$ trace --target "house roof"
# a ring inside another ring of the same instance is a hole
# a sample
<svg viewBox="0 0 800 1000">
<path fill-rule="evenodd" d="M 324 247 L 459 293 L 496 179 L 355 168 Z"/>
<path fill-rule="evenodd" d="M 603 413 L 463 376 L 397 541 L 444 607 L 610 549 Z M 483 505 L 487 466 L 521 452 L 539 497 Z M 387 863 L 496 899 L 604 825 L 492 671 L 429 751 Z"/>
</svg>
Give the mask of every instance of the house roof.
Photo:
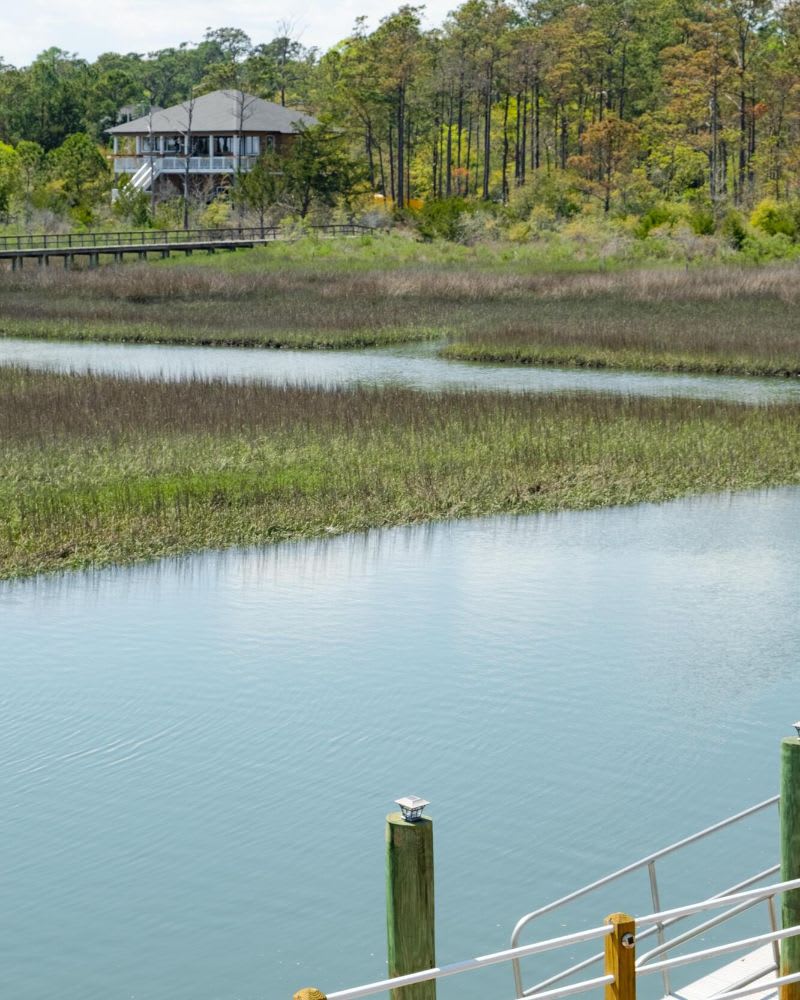
<svg viewBox="0 0 800 1000">
<path fill-rule="evenodd" d="M 317 119 L 298 110 L 285 107 L 237 90 L 218 90 L 195 98 L 192 110 L 191 132 L 196 133 L 274 132 L 288 134 L 297 131 L 296 124 L 317 125 Z M 153 110 L 150 114 L 110 128 L 108 132 L 113 135 L 138 134 L 166 134 L 185 133 L 188 129 L 189 101 L 166 109 Z"/>
</svg>

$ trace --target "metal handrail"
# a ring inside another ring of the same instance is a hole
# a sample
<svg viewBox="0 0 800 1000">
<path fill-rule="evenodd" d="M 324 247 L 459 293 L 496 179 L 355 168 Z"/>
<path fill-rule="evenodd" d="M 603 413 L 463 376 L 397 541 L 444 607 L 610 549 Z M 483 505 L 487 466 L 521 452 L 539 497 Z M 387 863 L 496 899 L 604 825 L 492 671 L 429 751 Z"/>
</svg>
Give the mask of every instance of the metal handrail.
<svg viewBox="0 0 800 1000">
<path fill-rule="evenodd" d="M 327 994 L 327 1000 L 356 1000 L 397 989 L 436 980 L 506 962 L 515 962 L 522 958 L 609 937 L 614 933 L 614 925 L 607 923 L 601 926 L 433 968 L 378 981 Z M 643 937 L 638 932 L 639 924 L 663 925 L 680 918 L 732 905 L 740 913 L 743 905 L 759 902 L 787 891 L 800 889 L 800 877 L 754 889 L 709 898 L 683 906 L 646 915 L 636 920 L 636 943 Z M 800 936 L 800 924 L 744 938 L 657 962 L 645 962 L 652 952 L 644 954 L 636 964 L 636 977 L 679 967 L 718 956 Z M 558 1000 L 604 986 L 615 981 L 613 974 L 607 974 L 566 986 L 536 993 L 537 1000 Z M 748 984 L 776 970 L 773 965 L 742 981 L 743 989 L 722 994 L 713 1000 L 733 1000 L 760 992 L 767 987 L 747 989 Z M 774 981 L 776 985 L 800 980 L 798 973 L 795 977 L 783 977 Z"/>
<path fill-rule="evenodd" d="M 800 982 L 800 973 L 794 973 L 790 975 L 778 977 L 765 983 L 714 995 L 710 1000 L 736 1000 L 756 994 L 760 994 L 779 986 Z"/>
<path fill-rule="evenodd" d="M 561 981 L 603 959 L 604 953 L 600 952 L 526 989 L 523 995 L 540 997 L 542 990 L 554 983 Z M 720 898 L 740 891 L 779 871 L 780 865 L 774 865 L 723 890 L 710 898 Z M 665 919 L 659 924 L 654 924 L 642 931 L 637 930 L 637 943 L 643 941 L 657 932 L 660 928 L 665 929 L 686 918 L 679 916 L 669 919 Z M 702 925 L 688 932 L 683 942 L 703 932 Z M 741 905 L 754 906 L 758 904 L 761 900 Z M 720 923 L 734 914 L 725 914 Z M 773 929 L 777 929 L 777 921 L 772 919 Z M 772 904 L 773 897 L 768 897 L 768 903 Z M 677 939 L 673 939 L 670 945 L 674 944 Z"/>
<path fill-rule="evenodd" d="M 645 975 L 667 968 L 674 968 L 700 961 L 720 955 L 755 947 L 774 941 L 778 941 L 793 937 L 800 936 L 800 926 L 795 926 L 774 932 L 758 935 L 695 952 L 665 960 L 637 969 L 637 975 Z"/>
<path fill-rule="evenodd" d="M 607 937 L 612 934 L 614 929 L 610 923 L 599 927 L 570 934 L 450 964 L 371 983 L 357 987 L 327 994 L 327 1000 L 354 1000 L 403 987 L 436 980 L 524 957 Z M 551 991 L 549 997 L 562 997 L 582 992 L 614 981 L 614 977 L 610 975 L 600 977 L 555 991 Z"/>
<path fill-rule="evenodd" d="M 36 250 L 118 246 L 132 246 L 208 240 L 224 240 L 277 238 L 282 230 L 277 225 L 210 229 L 117 231 L 106 233 L 83 233 L 0 236 L 0 250 L 8 251 L 19 250 Z M 312 231 L 339 234 L 375 233 L 374 227 L 356 223 L 341 223 L 309 226 Z"/>
<path fill-rule="evenodd" d="M 651 934 L 658 934 L 659 945 L 667 944 L 663 933 L 668 925 L 683 917 L 673 916 L 667 919 L 657 913 L 661 910 L 659 897 L 655 863 L 661 859 L 691 845 L 779 803 L 780 795 L 775 795 L 638 860 L 523 916 L 517 922 L 512 932 L 511 943 L 512 949 L 518 946 L 521 933 L 526 926 L 534 920 L 608 885 L 632 873 L 647 867 L 652 901 L 658 919 L 646 918 L 641 923 L 652 922 L 653 926 L 636 937 L 640 939 Z M 523 985 L 520 962 L 517 958 L 512 962 L 516 998 L 541 996 L 541 989 L 581 971 L 603 958 L 602 954 L 593 956 L 527 989 Z M 746 884 L 755 882 L 778 870 L 776 865 L 730 889 L 737 889 Z M 663 969 L 664 993 L 669 996 L 671 990 L 668 967 Z M 723 898 L 721 893 L 712 898 Z"/>
</svg>

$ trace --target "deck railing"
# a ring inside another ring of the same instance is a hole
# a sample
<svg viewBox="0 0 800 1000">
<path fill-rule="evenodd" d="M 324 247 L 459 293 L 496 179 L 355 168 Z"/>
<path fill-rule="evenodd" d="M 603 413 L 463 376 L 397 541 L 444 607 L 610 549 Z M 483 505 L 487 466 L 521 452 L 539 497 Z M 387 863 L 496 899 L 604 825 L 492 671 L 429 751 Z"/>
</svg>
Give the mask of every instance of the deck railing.
<svg viewBox="0 0 800 1000">
<path fill-rule="evenodd" d="M 131 175 L 144 166 L 152 163 L 155 171 L 171 173 L 184 173 L 187 168 L 187 157 L 156 153 L 152 155 L 120 156 L 114 159 L 114 174 L 126 173 Z M 229 155 L 225 156 L 189 156 L 188 167 L 190 173 L 233 173 L 240 169 L 245 171 L 250 170 L 258 158 L 251 156 L 242 156 Z"/>
</svg>

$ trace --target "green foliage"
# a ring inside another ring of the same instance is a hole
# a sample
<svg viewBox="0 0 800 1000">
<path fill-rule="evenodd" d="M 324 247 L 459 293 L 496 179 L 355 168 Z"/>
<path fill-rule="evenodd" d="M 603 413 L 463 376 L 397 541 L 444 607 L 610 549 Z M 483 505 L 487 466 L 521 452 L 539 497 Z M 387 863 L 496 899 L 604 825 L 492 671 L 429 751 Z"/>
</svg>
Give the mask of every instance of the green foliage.
<svg viewBox="0 0 800 1000">
<path fill-rule="evenodd" d="M 751 225 L 771 236 L 784 235 L 793 240 L 797 234 L 797 221 L 789 205 L 780 205 L 774 198 L 765 198 L 756 206 L 751 215 L 750 220 Z"/>
<path fill-rule="evenodd" d="M 734 210 L 729 210 L 723 219 L 720 228 L 720 232 L 723 237 L 730 246 L 737 251 L 741 250 L 747 237 L 747 230 L 740 213 Z"/>
<path fill-rule="evenodd" d="M 150 226 L 151 220 L 151 200 L 149 195 L 144 191 L 133 188 L 128 177 L 123 175 L 118 182 L 116 199 L 113 205 L 113 210 L 116 217 L 124 221 L 129 225 L 139 228 Z"/>
<path fill-rule="evenodd" d="M 674 207 L 664 204 L 660 204 L 653 207 L 646 212 L 638 221 L 635 228 L 635 233 L 638 238 L 645 238 L 654 229 L 675 222 L 677 217 Z"/>
<path fill-rule="evenodd" d="M 715 230 L 715 220 L 713 211 L 709 208 L 701 207 L 697 207 L 688 215 L 688 221 L 693 231 L 696 235 L 703 236 L 712 235 Z"/>
<path fill-rule="evenodd" d="M 275 153 L 267 152 L 261 156 L 250 170 L 237 176 L 233 192 L 234 203 L 255 212 L 259 216 L 260 225 L 264 225 L 266 215 L 270 208 L 276 205 L 286 195 L 287 179 L 284 170 L 285 165 L 281 156 Z"/>
<path fill-rule="evenodd" d="M 5 216 L 8 211 L 10 200 L 20 189 L 22 185 L 22 165 L 18 152 L 12 147 L 0 142 L 0 216 Z"/>
<path fill-rule="evenodd" d="M 111 179 L 109 169 L 105 159 L 94 141 L 84 133 L 77 133 L 68 137 L 61 146 L 51 152 L 48 157 L 51 172 L 61 183 L 61 188 L 69 206 L 84 214 L 89 213 L 91 205 L 108 191 Z"/>
<path fill-rule="evenodd" d="M 417 228 L 420 234 L 427 239 L 441 238 L 449 240 L 457 240 L 461 234 L 461 222 L 465 213 L 474 213 L 477 207 L 476 203 L 466 201 L 460 198 L 449 198 L 451 199 L 432 200 L 427 201 L 416 215 Z"/>
<path fill-rule="evenodd" d="M 343 137 L 324 125 L 310 126 L 298 125 L 297 133 L 284 160 L 285 189 L 288 198 L 301 218 L 305 218 L 314 200 L 325 206 L 334 205 L 338 195 L 347 198 L 353 193 L 358 177 L 356 166 L 345 151 Z"/>
<path fill-rule="evenodd" d="M 225 228 L 230 224 L 231 210 L 231 206 L 229 200 L 224 196 L 219 196 L 211 201 L 200 216 L 200 224 L 202 228 Z"/>
</svg>

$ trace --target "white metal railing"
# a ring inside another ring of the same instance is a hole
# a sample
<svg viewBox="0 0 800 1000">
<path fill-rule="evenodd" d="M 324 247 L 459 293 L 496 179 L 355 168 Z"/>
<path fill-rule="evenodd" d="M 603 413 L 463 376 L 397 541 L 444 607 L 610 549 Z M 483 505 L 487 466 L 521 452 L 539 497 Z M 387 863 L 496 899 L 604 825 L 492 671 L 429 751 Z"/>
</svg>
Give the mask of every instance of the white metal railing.
<svg viewBox="0 0 800 1000">
<path fill-rule="evenodd" d="M 431 969 L 409 974 L 327 994 L 327 1000 L 356 1000 L 402 987 L 437 980 L 528 956 L 605 938 L 613 932 L 613 925 L 607 924 L 602 926 L 474 958 Z M 548 994 L 548 998 L 564 997 L 588 991 L 599 986 L 603 986 L 614 981 L 613 974 L 599 977 L 552 991 Z"/>
<path fill-rule="evenodd" d="M 139 168 L 130 179 L 130 186 L 137 191 L 144 191 L 157 178 L 160 172 L 160 168 L 152 161 L 144 161 Z"/>
<path fill-rule="evenodd" d="M 152 164 L 156 174 L 163 172 L 180 173 L 186 171 L 186 157 L 155 154 L 153 156 L 117 157 L 114 162 L 114 170 L 116 174 L 126 173 L 131 174 L 145 169 L 149 170 Z M 240 169 L 244 171 L 250 170 L 258 158 L 251 156 L 232 156 L 208 156 L 202 157 L 194 156 L 189 158 L 189 173 L 234 173 Z"/>
<path fill-rule="evenodd" d="M 614 925 L 607 923 L 601 926 L 430 969 L 379 981 L 327 994 L 327 1000 L 356 1000 L 400 988 L 437 980 L 506 962 L 517 962 L 522 958 L 607 938 L 614 932 Z M 664 926 L 679 919 L 716 909 L 728 907 L 741 908 L 742 904 L 773 900 L 783 892 L 800 889 L 800 878 L 739 892 L 716 896 L 683 906 L 649 914 L 636 920 L 635 945 L 641 940 L 640 925 Z M 646 953 L 636 961 L 636 978 L 739 951 L 747 951 L 769 943 L 776 944 L 782 940 L 800 936 L 800 925 L 743 938 L 657 962 L 647 961 L 652 955 L 669 949 L 675 942 Z M 776 977 L 766 982 L 762 978 L 779 969 L 775 963 L 754 973 L 732 989 L 714 996 L 709 1000 L 734 1000 L 765 992 L 781 985 L 800 981 L 800 973 Z M 614 983 L 614 974 L 606 974 L 561 987 L 536 992 L 536 1000 L 554 1000 L 587 992 Z"/>
<path fill-rule="evenodd" d="M 656 914 L 637 923 L 637 943 L 655 935 L 659 947 L 648 954 L 660 954 L 730 919 L 746 909 L 766 901 L 769 912 L 770 925 L 775 931 L 777 924 L 774 901 L 769 895 L 741 901 L 735 910 L 718 916 L 668 942 L 665 933 L 668 927 L 680 920 L 685 919 L 685 915 L 659 916 L 661 905 L 656 863 L 660 860 L 777 805 L 780 798 L 776 795 L 640 859 L 525 915 L 516 923 L 511 936 L 511 950 L 519 946 L 522 931 L 534 921 L 574 901 L 601 889 L 632 873 L 646 869 L 651 901 Z M 528 987 L 524 987 L 519 958 L 512 959 L 516 998 L 542 997 L 545 990 L 602 961 L 603 952 L 591 956 Z M 779 865 L 773 865 L 733 885 L 726 887 L 710 899 L 725 899 L 779 872 Z M 662 974 L 665 995 L 672 993 L 669 967 L 663 967 Z"/>
<path fill-rule="evenodd" d="M 800 936 L 800 924 L 781 929 L 776 927 L 766 934 L 754 935 L 657 962 L 647 960 L 657 953 L 663 953 L 676 945 L 675 941 L 644 954 L 636 962 L 636 977 L 665 971 L 739 951 L 749 951 L 767 944 L 773 945 L 773 963 L 750 974 L 733 988 L 715 996 L 710 1000 L 731 1000 L 769 991 L 785 983 L 800 981 L 800 974 L 784 977 L 778 976 L 765 982 L 763 978 L 780 970 L 779 941 Z M 715 908 L 734 905 L 726 916 L 730 917 L 734 912 L 741 912 L 743 903 L 770 901 L 774 907 L 774 899 L 783 892 L 800 889 L 800 879 L 794 879 L 743 892 L 720 896 L 686 906 L 648 915 L 637 920 L 637 942 L 640 938 L 638 931 L 639 924 L 663 924 Z M 702 933 L 702 928 L 695 928 L 694 934 Z M 750 987 L 756 980 L 760 985 Z M 689 935 L 682 935 L 684 942 Z"/>
</svg>

